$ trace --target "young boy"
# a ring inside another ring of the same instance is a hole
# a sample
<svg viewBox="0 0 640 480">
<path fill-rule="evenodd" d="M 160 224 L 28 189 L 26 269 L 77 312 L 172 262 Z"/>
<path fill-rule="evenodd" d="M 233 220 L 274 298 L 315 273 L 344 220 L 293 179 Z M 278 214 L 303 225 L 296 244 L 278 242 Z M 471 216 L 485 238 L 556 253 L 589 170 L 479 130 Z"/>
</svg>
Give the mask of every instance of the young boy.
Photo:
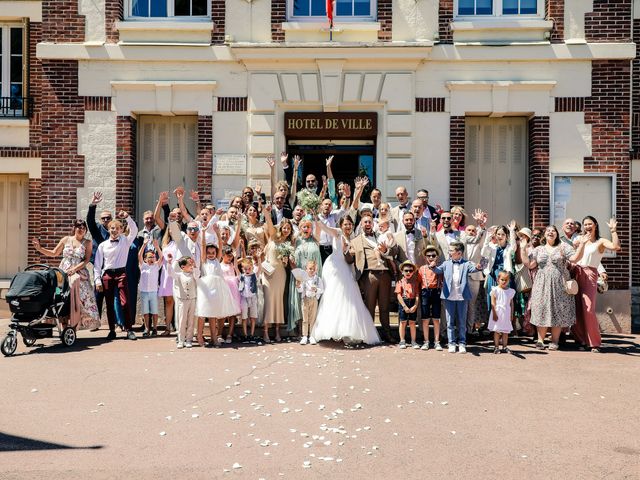
<svg viewBox="0 0 640 480">
<path fill-rule="evenodd" d="M 173 277 L 173 293 L 175 304 L 175 309 L 178 328 L 178 339 L 177 348 L 180 349 L 184 347 L 191 348 L 193 339 L 197 289 L 197 285 L 196 281 L 199 276 L 199 270 L 193 258 L 186 256 L 181 258 L 177 261 L 172 261 L 173 257 L 168 255 L 168 259 L 172 266 L 167 271 Z"/>
<path fill-rule="evenodd" d="M 305 282 L 296 281 L 297 289 L 301 294 L 302 298 L 302 314 L 303 318 L 302 327 L 302 337 L 300 341 L 301 346 L 308 343 L 316 346 L 317 342 L 311 334 L 315 323 L 317 313 L 318 301 L 324 290 L 324 285 L 322 280 L 317 274 L 317 263 L 313 260 L 308 260 L 306 266 L 306 270 L 308 278 Z"/>
<path fill-rule="evenodd" d="M 156 239 L 153 237 L 153 249 L 146 249 L 152 237 L 148 236 L 145 240 L 143 245 L 140 249 L 138 256 L 140 271 L 140 275 L 139 286 L 141 302 L 141 308 L 144 319 L 145 332 L 143 333 L 143 337 L 153 336 L 157 335 L 159 274 L 162 263 L 162 252 Z M 150 315 L 152 318 L 153 329 L 150 328 Z"/>
<path fill-rule="evenodd" d="M 252 259 L 248 257 L 241 260 L 240 265 L 242 272 L 239 283 L 239 291 L 241 295 L 241 313 L 243 336 L 243 341 L 253 340 L 255 333 L 255 328 L 258 311 L 257 292 L 258 294 L 258 277 L 255 271 Z M 250 335 L 248 335 L 248 323 L 250 323 Z"/>
<path fill-rule="evenodd" d="M 457 329 L 457 344 L 460 353 L 466 353 L 466 323 L 468 303 L 472 295 L 468 280 L 468 275 L 477 271 L 474 265 L 463 258 L 465 245 L 458 241 L 453 241 L 449 246 L 449 259 L 444 261 L 440 266 L 436 265 L 437 261 L 433 259 L 428 263 L 434 272 L 443 275 L 444 279 L 441 297 L 444 301 L 447 324 L 448 349 L 449 353 L 456 353 L 456 327 Z"/>
<path fill-rule="evenodd" d="M 421 284 L 421 313 L 424 342 L 421 350 L 429 350 L 429 322 L 433 321 L 434 339 L 434 348 L 438 351 L 443 351 L 439 341 L 440 335 L 441 297 L 442 276 L 435 273 L 430 266 L 427 264 L 420 267 L 419 272 Z M 430 245 L 425 248 L 424 255 L 428 263 L 437 259 L 439 255 L 437 247 Z"/>
<path fill-rule="evenodd" d="M 401 280 L 396 283 L 395 290 L 399 307 L 399 318 L 400 322 L 399 335 L 400 337 L 399 348 L 404 350 L 407 346 L 405 340 L 406 326 L 408 321 L 410 330 L 412 348 L 419 349 L 420 347 L 416 341 L 416 325 L 417 309 L 419 305 L 420 291 L 420 285 L 418 275 L 416 275 L 416 269 L 414 264 L 409 261 L 405 261 L 400 266 L 400 270 L 403 276 Z"/>
</svg>

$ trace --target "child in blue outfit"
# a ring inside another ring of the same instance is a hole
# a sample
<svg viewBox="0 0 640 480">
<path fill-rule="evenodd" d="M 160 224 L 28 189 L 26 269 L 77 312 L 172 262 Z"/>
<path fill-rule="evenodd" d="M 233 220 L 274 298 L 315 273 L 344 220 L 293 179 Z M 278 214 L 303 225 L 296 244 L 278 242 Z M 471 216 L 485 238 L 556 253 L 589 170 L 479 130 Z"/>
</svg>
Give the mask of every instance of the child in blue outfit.
<svg viewBox="0 0 640 480">
<path fill-rule="evenodd" d="M 460 353 L 466 353 L 466 322 L 468 303 L 473 296 L 468 281 L 468 275 L 477 271 L 476 267 L 470 262 L 462 258 L 465 248 L 463 243 L 454 240 L 449 246 L 449 259 L 443 262 L 440 266 L 436 266 L 436 259 L 429 263 L 434 273 L 443 275 L 443 282 L 441 296 L 444 302 L 447 325 L 448 347 L 449 353 L 455 353 L 457 345 Z"/>
</svg>

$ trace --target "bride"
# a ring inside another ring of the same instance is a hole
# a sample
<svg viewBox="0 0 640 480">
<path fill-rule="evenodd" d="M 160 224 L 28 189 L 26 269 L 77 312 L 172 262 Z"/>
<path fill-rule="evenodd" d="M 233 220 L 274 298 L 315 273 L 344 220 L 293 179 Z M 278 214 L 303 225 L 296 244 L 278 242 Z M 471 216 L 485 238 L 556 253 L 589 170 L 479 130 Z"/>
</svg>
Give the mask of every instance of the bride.
<svg viewBox="0 0 640 480">
<path fill-rule="evenodd" d="M 316 227 L 331 235 L 333 252 L 326 260 L 323 266 L 322 277 L 325 287 L 320 303 L 315 324 L 311 335 L 318 341 L 323 340 L 330 340 L 343 341 L 347 344 L 365 343 L 371 345 L 380 343 L 380 338 L 371 316 L 362 299 L 358 285 L 354 279 L 351 267 L 344 259 L 344 253 L 349 247 L 345 234 L 354 226 L 350 216 L 344 216 L 339 223 L 341 229 L 328 227 L 321 222 L 316 222 Z"/>
</svg>

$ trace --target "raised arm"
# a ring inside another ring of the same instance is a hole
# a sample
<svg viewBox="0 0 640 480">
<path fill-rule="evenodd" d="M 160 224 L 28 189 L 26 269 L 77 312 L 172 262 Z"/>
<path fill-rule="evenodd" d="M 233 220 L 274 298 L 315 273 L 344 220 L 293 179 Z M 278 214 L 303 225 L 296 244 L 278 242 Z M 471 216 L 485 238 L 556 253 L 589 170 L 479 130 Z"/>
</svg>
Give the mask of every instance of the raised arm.
<svg viewBox="0 0 640 480">
<path fill-rule="evenodd" d="M 32 239 L 32 244 L 35 250 L 40 253 L 48 257 L 58 257 L 62 253 L 63 249 L 68 237 L 64 236 L 59 242 L 54 249 L 50 250 L 51 249 L 46 249 L 41 246 L 39 239 L 35 238 Z"/>
<path fill-rule="evenodd" d="M 317 221 L 314 222 L 316 229 L 317 230 L 321 230 L 330 235 L 333 237 L 337 237 L 341 232 L 342 231 L 338 228 L 333 228 L 326 225 L 323 222 Z"/>
<path fill-rule="evenodd" d="M 165 230 L 166 226 L 165 220 L 161 214 L 164 206 L 168 204 L 169 196 L 169 191 L 160 192 L 159 196 L 158 201 L 154 210 L 154 218 L 156 223 L 161 230 Z"/>
<path fill-rule="evenodd" d="M 163 260 L 163 252 L 157 239 L 153 238 L 153 245 L 156 252 L 156 262 L 154 263 L 158 263 L 162 264 Z"/>
<path fill-rule="evenodd" d="M 617 232 L 617 221 L 612 217 L 607 224 L 610 230 L 612 239 L 611 241 L 605 238 L 601 238 L 600 251 L 602 252 L 606 249 L 611 250 L 617 252 L 621 251 L 621 244 Z"/>
<path fill-rule="evenodd" d="M 528 243 L 525 238 L 520 241 L 520 254 L 523 265 L 531 270 L 537 268 L 537 261 L 529 258 L 529 256 L 527 253 L 527 249 Z"/>
<path fill-rule="evenodd" d="M 332 171 L 331 167 L 334 156 L 332 155 L 326 159 L 326 171 L 328 187 L 328 191 L 329 197 L 334 205 L 339 206 L 337 194 L 336 195 L 335 180 Z"/>
<path fill-rule="evenodd" d="M 276 176 L 275 163 L 274 156 L 270 155 L 266 158 L 266 162 L 269 168 L 270 172 L 271 197 L 272 200 L 275 195 L 276 189 Z"/>
<path fill-rule="evenodd" d="M 144 256 L 146 247 L 149 242 L 149 238 L 148 238 L 146 239 L 145 239 L 142 246 L 139 250 L 138 255 L 138 263 L 140 267 L 144 262 Z"/>
<path fill-rule="evenodd" d="M 95 215 L 98 203 L 102 201 L 103 196 L 101 192 L 94 192 L 93 195 L 92 200 L 88 208 L 86 219 L 87 226 L 90 233 L 93 239 L 94 239 L 99 243 L 105 240 L 95 219 Z"/>
<path fill-rule="evenodd" d="M 178 201 L 178 205 L 182 214 L 184 221 L 189 222 L 193 220 L 193 218 L 188 211 L 185 206 L 184 201 L 184 197 L 185 191 L 183 187 L 177 187 L 174 191 Z"/>
<path fill-rule="evenodd" d="M 268 237 L 271 238 L 275 235 L 276 231 L 272 218 L 271 219 L 272 204 L 269 202 L 264 208 L 265 213 L 264 218 L 265 218 L 266 232 Z"/>
<path fill-rule="evenodd" d="M 137 236 L 138 230 L 137 224 L 133 220 L 128 213 L 123 210 L 119 211 L 119 217 L 125 219 L 129 228 L 129 233 L 126 237 L 128 244 L 131 245 Z"/>
<path fill-rule="evenodd" d="M 290 183 L 290 191 L 289 204 L 293 209 L 297 203 L 298 173 L 300 165 L 302 161 L 300 155 L 295 155 L 293 158 L 293 172 L 292 179 Z"/>
</svg>

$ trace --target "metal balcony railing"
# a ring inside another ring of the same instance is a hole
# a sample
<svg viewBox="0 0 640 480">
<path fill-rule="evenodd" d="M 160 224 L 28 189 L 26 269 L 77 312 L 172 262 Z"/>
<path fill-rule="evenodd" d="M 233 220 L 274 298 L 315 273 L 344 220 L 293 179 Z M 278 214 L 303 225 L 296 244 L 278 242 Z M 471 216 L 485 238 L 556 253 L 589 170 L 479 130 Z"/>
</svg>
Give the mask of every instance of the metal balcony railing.
<svg viewBox="0 0 640 480">
<path fill-rule="evenodd" d="M 32 97 L 10 96 L 12 97 L 0 97 L 0 118 L 30 118 L 33 110 L 33 101 Z"/>
</svg>

